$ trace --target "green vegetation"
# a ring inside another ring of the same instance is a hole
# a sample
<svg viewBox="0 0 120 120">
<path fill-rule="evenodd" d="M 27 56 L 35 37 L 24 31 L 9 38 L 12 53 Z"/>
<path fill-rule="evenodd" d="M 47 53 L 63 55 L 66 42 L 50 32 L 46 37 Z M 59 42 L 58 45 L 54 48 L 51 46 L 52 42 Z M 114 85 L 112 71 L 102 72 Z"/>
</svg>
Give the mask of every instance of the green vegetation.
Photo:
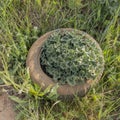
<svg viewBox="0 0 120 120">
<path fill-rule="evenodd" d="M 2 69 L 0 69 L 0 86 L 8 86 L 4 88 L 11 93 L 13 93 L 11 97 L 17 103 L 16 108 L 18 112 L 17 120 L 72 120 L 76 119 L 81 120 L 111 120 L 120 119 L 120 0 L 77 0 L 74 3 L 73 0 L 8 0 L 1 0 L 0 3 L 0 67 L 2 65 Z M 56 99 L 56 92 L 54 88 L 50 93 L 49 88 L 42 92 L 40 87 L 33 83 L 30 78 L 28 70 L 26 68 L 26 57 L 29 49 L 34 41 L 39 37 L 45 33 L 51 30 L 59 28 L 66 28 L 68 27 L 75 28 L 79 30 L 85 31 L 95 38 L 100 45 L 103 51 L 105 60 L 105 69 L 102 77 L 100 81 L 97 85 L 90 89 L 89 93 L 84 97 L 80 99 L 76 96 L 71 102 L 64 102 Z"/>
<path fill-rule="evenodd" d="M 56 30 L 51 34 L 45 42 L 43 46 L 42 45 L 42 50 L 40 59 L 42 68 L 46 74 L 53 78 L 53 81 L 62 84 L 76 85 L 85 83 L 88 80 L 93 80 L 98 79 L 99 75 L 100 76 L 104 66 L 103 67 L 104 62 L 103 57 L 101 53 L 101 50 L 97 47 L 97 43 L 89 38 L 85 36 L 85 33 L 77 33 L 79 32 L 74 30 L 70 32 L 66 31 L 62 32 L 60 30 Z"/>
</svg>

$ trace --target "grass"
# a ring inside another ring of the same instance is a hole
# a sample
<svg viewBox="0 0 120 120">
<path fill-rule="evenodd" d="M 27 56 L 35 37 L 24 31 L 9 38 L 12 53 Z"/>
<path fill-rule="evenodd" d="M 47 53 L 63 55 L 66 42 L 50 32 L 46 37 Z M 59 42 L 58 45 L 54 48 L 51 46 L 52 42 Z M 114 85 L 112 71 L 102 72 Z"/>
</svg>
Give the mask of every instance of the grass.
<svg viewBox="0 0 120 120">
<path fill-rule="evenodd" d="M 18 111 L 17 120 L 119 120 L 120 118 L 120 0 L 101 0 L 86 0 L 84 1 L 80 0 L 76 0 L 76 3 L 72 0 L 34 0 L 36 1 L 28 0 L 2 0 L 0 3 L 0 66 L 2 63 L 2 69 L 0 69 L 0 86 L 10 86 L 12 94 L 10 98 L 16 102 L 16 110 Z M 45 33 L 51 30 L 59 28 L 65 28 L 70 27 L 85 31 L 95 38 L 98 42 L 103 50 L 105 61 L 105 69 L 102 77 L 100 81 L 97 85 L 90 89 L 89 93 L 84 97 L 79 99 L 77 96 L 71 102 L 61 101 L 56 98 L 56 92 L 54 89 L 52 93 L 49 93 L 49 88 L 44 91 L 41 91 L 41 88 L 31 81 L 28 71 L 25 64 L 28 51 L 33 42 L 39 37 Z M 9 89 L 3 88 L 7 90 Z"/>
</svg>

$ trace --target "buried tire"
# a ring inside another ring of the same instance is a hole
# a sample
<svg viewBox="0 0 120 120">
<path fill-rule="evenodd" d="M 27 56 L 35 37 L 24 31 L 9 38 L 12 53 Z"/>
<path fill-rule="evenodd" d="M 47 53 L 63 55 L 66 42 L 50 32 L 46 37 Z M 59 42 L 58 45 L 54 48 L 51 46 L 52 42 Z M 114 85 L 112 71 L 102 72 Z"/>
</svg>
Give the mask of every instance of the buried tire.
<svg viewBox="0 0 120 120">
<path fill-rule="evenodd" d="M 26 63 L 28 68 L 29 68 L 30 75 L 32 80 L 34 81 L 39 85 L 40 85 L 43 90 L 47 88 L 49 86 L 55 86 L 58 84 L 54 82 L 51 77 L 50 77 L 43 71 L 41 66 L 40 64 L 40 60 L 41 50 L 42 46 L 47 39 L 52 33 L 56 31 L 57 30 L 53 30 L 53 31 L 47 33 L 42 36 L 36 41 L 34 43 L 31 47 L 28 54 Z M 103 66 L 101 71 L 99 75 L 97 76 L 95 80 L 88 80 L 83 84 L 76 85 L 72 86 L 67 84 L 61 85 L 60 84 L 58 88 L 57 89 L 57 93 L 61 96 L 71 96 L 71 97 L 75 95 L 76 94 L 80 96 L 84 96 L 88 91 L 91 86 L 100 80 L 102 74 L 104 69 L 104 63 L 103 61 L 102 66 Z M 95 42 L 96 46 L 99 50 L 100 55 L 103 59 L 104 62 L 104 60 L 103 56 L 102 51 L 99 45 L 91 36 L 84 32 L 77 30 L 76 30 L 69 28 L 62 28 L 58 30 L 62 31 L 60 32 L 67 31 L 74 31 L 81 34 L 84 34 L 86 38 L 90 39 L 90 40 Z"/>
</svg>

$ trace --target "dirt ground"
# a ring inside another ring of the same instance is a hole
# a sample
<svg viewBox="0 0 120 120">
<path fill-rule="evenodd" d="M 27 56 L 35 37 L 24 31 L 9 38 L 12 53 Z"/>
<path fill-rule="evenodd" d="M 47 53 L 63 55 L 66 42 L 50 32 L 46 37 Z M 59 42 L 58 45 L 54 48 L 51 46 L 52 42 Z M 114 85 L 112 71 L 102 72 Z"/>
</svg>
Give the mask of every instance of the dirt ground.
<svg viewBox="0 0 120 120">
<path fill-rule="evenodd" d="M 15 120 L 15 113 L 13 108 L 13 104 L 12 103 L 8 97 L 8 94 L 6 93 L 0 93 L 0 120 Z"/>
<path fill-rule="evenodd" d="M 15 113 L 13 107 L 13 105 L 10 99 L 9 98 L 7 93 L 1 91 L 1 89 L 0 90 L 0 120 L 15 120 Z M 2 67 L 2 63 L 0 59 L 0 70 L 4 69 Z M 1 84 L 0 87 L 1 88 Z"/>
</svg>

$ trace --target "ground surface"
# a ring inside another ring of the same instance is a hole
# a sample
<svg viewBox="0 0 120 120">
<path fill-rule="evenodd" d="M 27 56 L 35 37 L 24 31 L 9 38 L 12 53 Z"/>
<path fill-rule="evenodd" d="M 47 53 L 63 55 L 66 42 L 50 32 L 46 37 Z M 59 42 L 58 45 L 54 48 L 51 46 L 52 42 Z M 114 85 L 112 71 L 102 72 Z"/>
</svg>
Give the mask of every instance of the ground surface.
<svg viewBox="0 0 120 120">
<path fill-rule="evenodd" d="M 0 120 L 15 120 L 15 114 L 12 103 L 8 97 L 7 93 L 1 93 L 0 96 Z"/>
</svg>

